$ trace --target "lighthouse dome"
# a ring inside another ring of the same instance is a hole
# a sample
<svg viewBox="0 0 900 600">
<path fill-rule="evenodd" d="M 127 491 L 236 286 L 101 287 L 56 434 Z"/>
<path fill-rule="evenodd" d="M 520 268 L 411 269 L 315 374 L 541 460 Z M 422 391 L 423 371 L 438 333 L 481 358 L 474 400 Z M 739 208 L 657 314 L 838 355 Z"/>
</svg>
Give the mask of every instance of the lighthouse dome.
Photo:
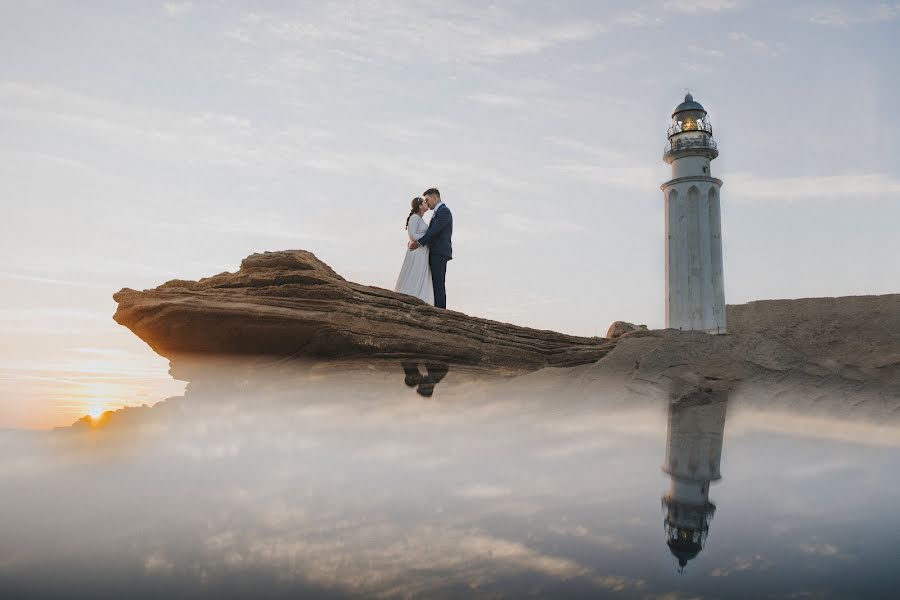
<svg viewBox="0 0 900 600">
<path fill-rule="evenodd" d="M 685 97 L 683 102 L 676 107 L 672 115 L 673 119 L 680 113 L 688 111 L 697 111 L 706 114 L 704 107 L 700 103 L 695 101 L 692 95 L 688 93 Z"/>
<path fill-rule="evenodd" d="M 702 543 L 690 535 L 681 535 L 674 539 L 670 539 L 667 544 L 671 553 L 679 562 L 679 566 L 683 569 L 689 561 L 697 557 L 702 549 Z"/>
</svg>

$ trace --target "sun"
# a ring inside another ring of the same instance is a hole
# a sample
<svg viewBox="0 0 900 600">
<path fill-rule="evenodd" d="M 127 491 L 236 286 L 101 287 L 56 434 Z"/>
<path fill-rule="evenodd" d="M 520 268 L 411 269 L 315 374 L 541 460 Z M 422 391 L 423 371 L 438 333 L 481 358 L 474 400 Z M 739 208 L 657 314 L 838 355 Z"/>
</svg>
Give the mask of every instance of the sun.
<svg viewBox="0 0 900 600">
<path fill-rule="evenodd" d="M 105 407 L 101 406 L 94 406 L 89 410 L 87 414 L 93 419 L 97 419 L 106 411 Z"/>
<path fill-rule="evenodd" d="M 91 418 L 94 421 L 98 420 L 103 414 L 111 409 L 110 403 L 106 400 L 96 399 L 87 403 L 85 407 L 85 414 Z"/>
<path fill-rule="evenodd" d="M 106 412 L 120 407 L 121 405 L 116 399 L 121 396 L 122 388 L 115 383 L 106 381 L 93 381 L 81 386 L 77 393 L 80 398 L 80 408 L 79 412 L 84 416 L 88 416 L 94 421 L 98 420 Z"/>
</svg>

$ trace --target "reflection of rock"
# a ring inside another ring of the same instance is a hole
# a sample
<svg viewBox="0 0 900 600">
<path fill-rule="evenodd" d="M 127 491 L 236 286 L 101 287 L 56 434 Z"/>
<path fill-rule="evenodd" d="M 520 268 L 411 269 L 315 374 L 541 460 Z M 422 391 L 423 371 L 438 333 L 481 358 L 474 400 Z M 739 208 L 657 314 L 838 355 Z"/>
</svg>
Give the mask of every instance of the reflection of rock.
<svg viewBox="0 0 900 600">
<path fill-rule="evenodd" d="M 614 339 L 633 331 L 644 330 L 648 329 L 646 325 L 637 325 L 623 321 L 615 321 L 609 326 L 606 337 L 610 339 Z"/>
<path fill-rule="evenodd" d="M 309 252 L 298 250 L 255 254 L 245 259 L 237 273 L 224 273 L 196 281 L 173 280 L 152 290 L 138 291 L 125 288 L 113 296 L 119 306 L 114 318 L 148 343 L 156 351 L 169 359 L 191 354 L 235 354 L 291 356 L 314 358 L 396 358 L 411 357 L 457 363 L 525 369 L 592 363 L 606 354 L 612 345 L 605 339 L 580 337 L 510 325 L 431 307 L 416 298 L 347 281 Z"/>
<path fill-rule="evenodd" d="M 665 525 L 668 546 L 671 552 L 678 560 L 680 570 L 703 549 L 716 506 L 708 499 L 710 482 L 721 478 L 720 469 L 727 400 L 727 394 L 694 389 L 686 393 L 677 393 L 669 408 L 666 456 L 663 469 L 671 478 L 671 491 L 663 497 L 662 502 L 666 512 Z"/>
</svg>

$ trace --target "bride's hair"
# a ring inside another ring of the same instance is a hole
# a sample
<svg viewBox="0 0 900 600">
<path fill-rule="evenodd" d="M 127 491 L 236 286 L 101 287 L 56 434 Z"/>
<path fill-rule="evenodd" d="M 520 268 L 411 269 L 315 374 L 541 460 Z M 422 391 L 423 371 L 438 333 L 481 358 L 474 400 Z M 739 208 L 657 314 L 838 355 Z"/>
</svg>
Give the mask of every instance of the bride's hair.
<svg viewBox="0 0 900 600">
<path fill-rule="evenodd" d="M 415 197 L 411 202 L 411 210 L 407 218 L 405 228 L 408 229 L 408 224 L 410 219 L 412 215 L 417 213 L 421 206 L 424 201 L 423 197 Z"/>
</svg>

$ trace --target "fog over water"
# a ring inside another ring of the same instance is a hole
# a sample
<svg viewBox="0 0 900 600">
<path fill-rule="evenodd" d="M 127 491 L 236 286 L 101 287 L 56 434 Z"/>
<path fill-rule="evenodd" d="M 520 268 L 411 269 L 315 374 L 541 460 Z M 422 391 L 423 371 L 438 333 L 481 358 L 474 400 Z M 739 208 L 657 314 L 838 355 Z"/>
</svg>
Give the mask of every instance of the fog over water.
<svg viewBox="0 0 900 600">
<path fill-rule="evenodd" d="M 751 389 L 725 395 L 668 393 L 585 384 L 589 368 L 543 371 L 518 378 L 443 364 L 239 362 L 175 365 L 172 373 L 189 381 L 186 393 L 149 407 L 130 408 L 50 432 L 0 431 L 0 595 L 121 597 L 198 596 L 563 597 L 685 598 L 782 597 L 886 598 L 896 595 L 900 486 L 895 475 L 900 451 L 900 420 L 885 407 L 841 408 L 755 397 Z"/>
</svg>

